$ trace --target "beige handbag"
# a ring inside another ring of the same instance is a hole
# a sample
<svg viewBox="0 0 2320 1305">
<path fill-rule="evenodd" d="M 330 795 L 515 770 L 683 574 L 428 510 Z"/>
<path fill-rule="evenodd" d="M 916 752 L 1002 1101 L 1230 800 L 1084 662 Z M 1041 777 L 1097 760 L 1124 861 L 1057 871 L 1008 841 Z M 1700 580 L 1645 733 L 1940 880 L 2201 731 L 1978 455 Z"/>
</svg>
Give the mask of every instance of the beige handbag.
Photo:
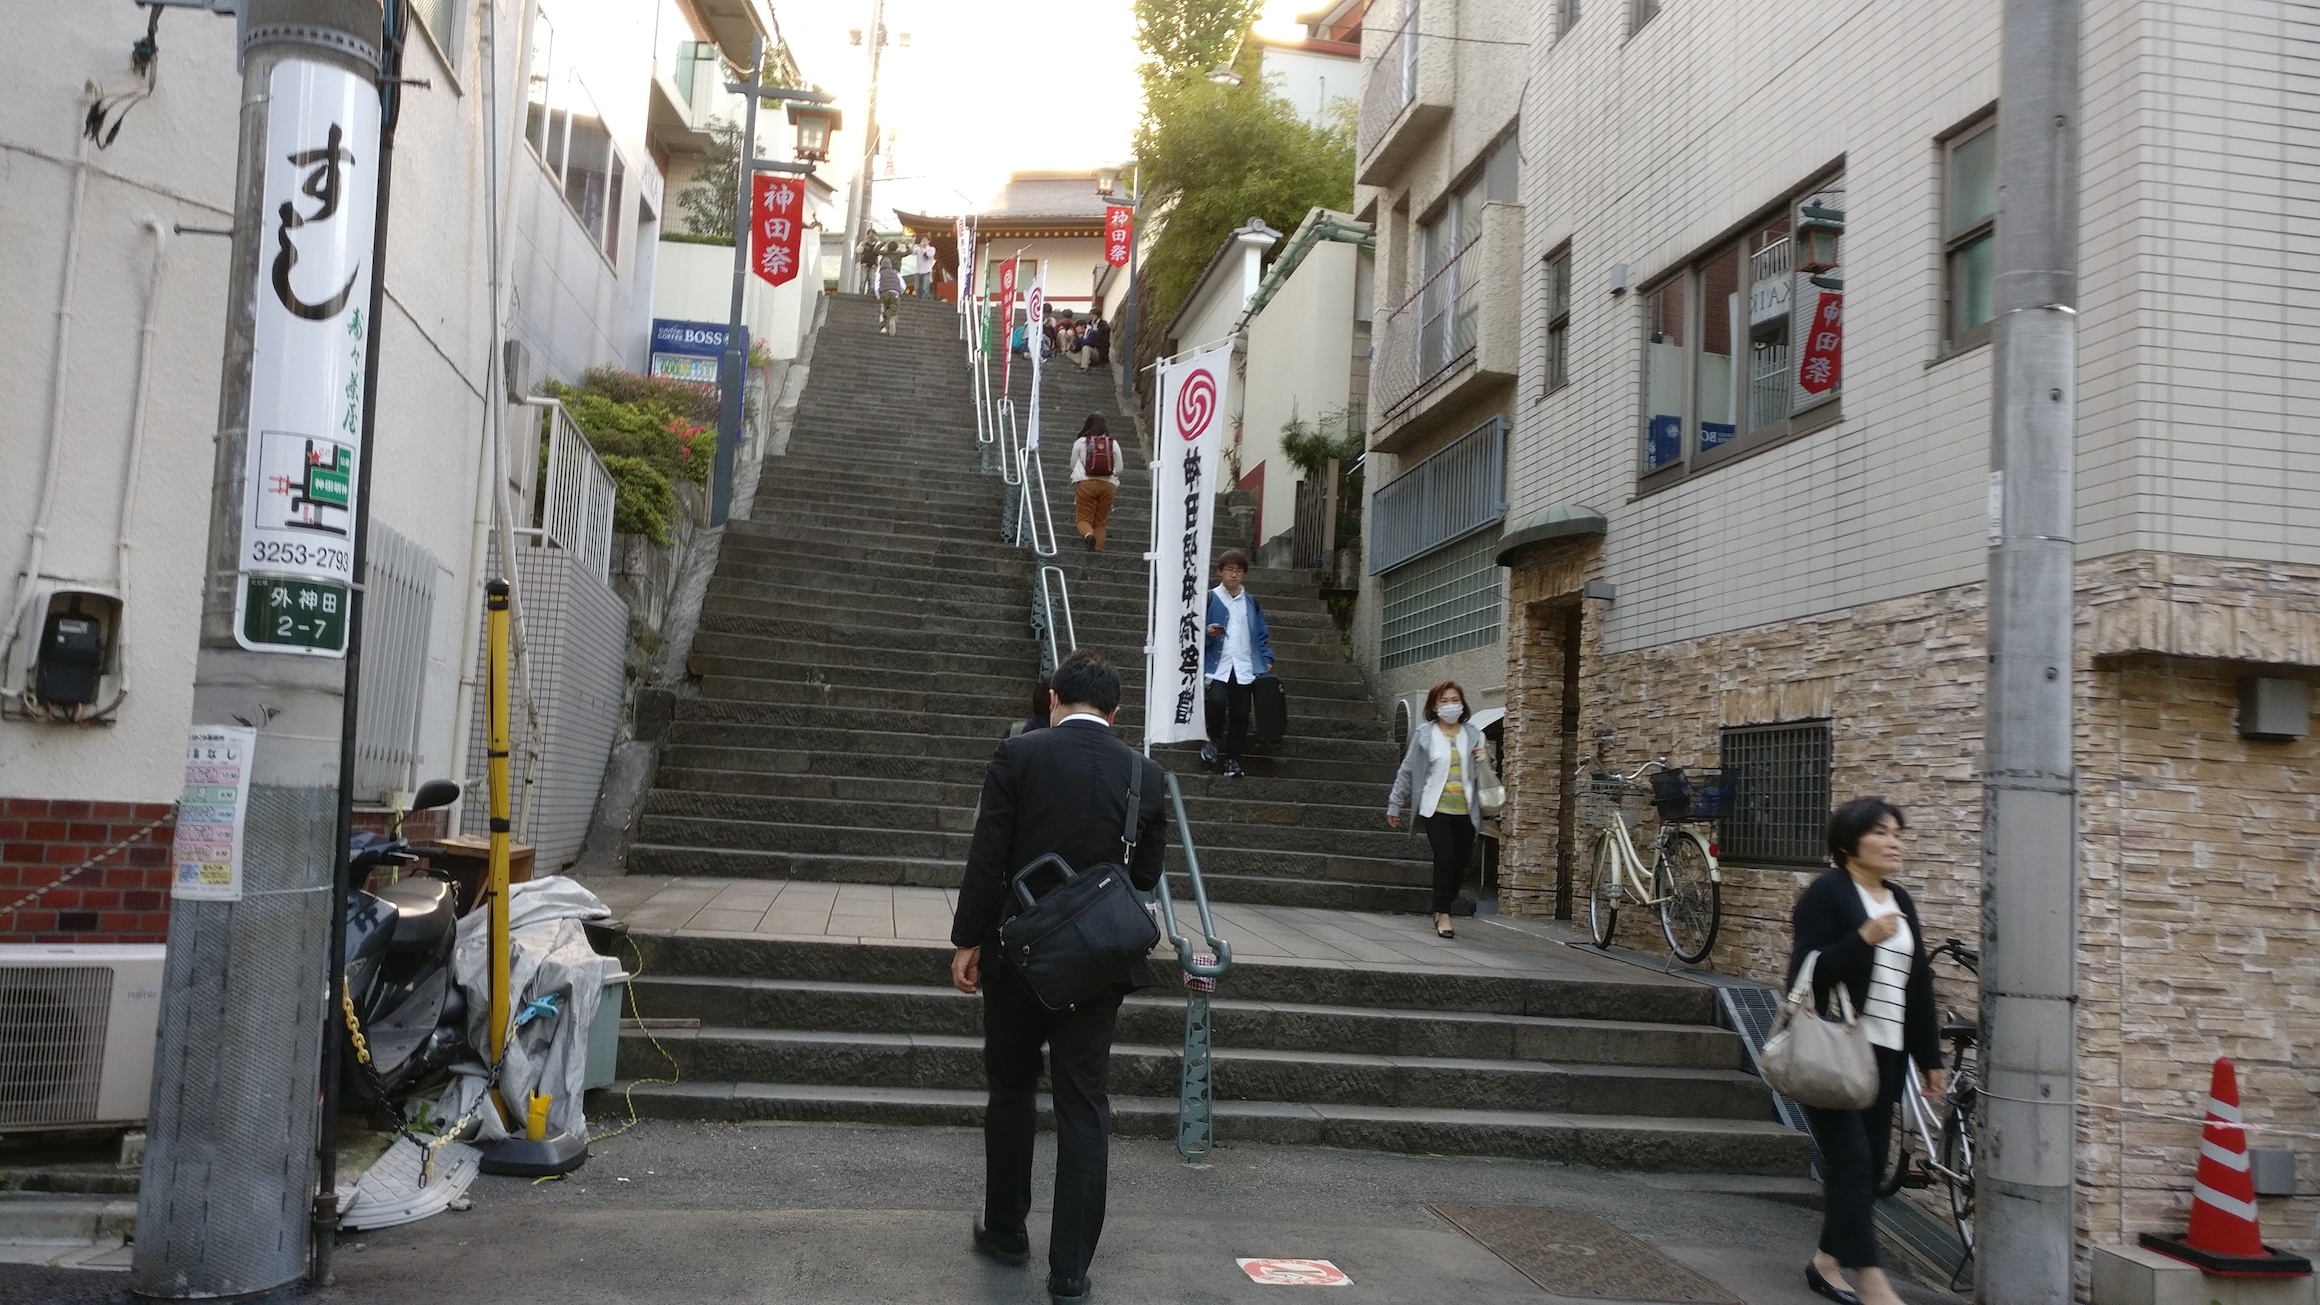
<svg viewBox="0 0 2320 1305">
<path fill-rule="evenodd" d="M 1506 800 L 1506 792 L 1502 782 L 1486 758 L 1478 756 L 1476 760 L 1475 797 L 1480 815 L 1486 820 L 1496 820 L 1502 815 Z"/>
<path fill-rule="evenodd" d="M 1819 952 L 1808 955 L 1757 1060 L 1762 1077 L 1775 1091 L 1803 1105 L 1835 1110 L 1861 1110 L 1873 1105 L 1879 1096 L 1880 1074 L 1868 1032 L 1852 1008 L 1848 991 L 1841 982 L 1836 989 L 1842 1020 L 1824 1019 L 1812 1005 L 1813 979 Z"/>
</svg>

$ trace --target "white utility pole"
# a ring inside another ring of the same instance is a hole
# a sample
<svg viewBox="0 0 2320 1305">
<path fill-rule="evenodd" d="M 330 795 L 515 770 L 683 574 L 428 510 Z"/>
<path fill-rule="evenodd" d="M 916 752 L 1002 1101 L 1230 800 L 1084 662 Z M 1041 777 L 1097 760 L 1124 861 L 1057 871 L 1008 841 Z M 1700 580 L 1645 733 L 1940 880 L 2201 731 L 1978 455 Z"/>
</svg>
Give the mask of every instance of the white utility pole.
<svg viewBox="0 0 2320 1305">
<path fill-rule="evenodd" d="M 1976 1299 L 1986 1305 L 2065 1305 L 2073 1299 L 2076 908 L 2076 811 L 2073 739 L 2074 477 L 2079 71 L 2079 0 L 2006 0 L 2003 6 L 1991 501 L 1995 534 L 1989 562 L 1989 670 L 1986 730 L 1981 993 L 1984 1089 L 1976 1207 Z"/>
<path fill-rule="evenodd" d="M 875 160 L 881 144 L 877 114 L 881 58 L 886 36 L 883 14 L 884 0 L 872 0 L 871 20 L 865 36 L 870 62 L 866 122 L 862 159 L 849 194 L 846 240 L 847 244 L 841 265 L 841 288 L 851 293 L 873 293 L 874 286 L 860 284 L 861 270 L 856 258 L 856 250 L 870 226 L 870 208 Z"/>
</svg>

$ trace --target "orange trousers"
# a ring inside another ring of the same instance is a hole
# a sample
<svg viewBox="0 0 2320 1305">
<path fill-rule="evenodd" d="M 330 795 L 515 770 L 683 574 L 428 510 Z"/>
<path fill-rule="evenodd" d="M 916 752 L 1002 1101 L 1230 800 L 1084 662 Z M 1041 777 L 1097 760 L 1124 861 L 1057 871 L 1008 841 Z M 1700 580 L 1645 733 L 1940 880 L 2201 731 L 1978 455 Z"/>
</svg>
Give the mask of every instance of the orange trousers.
<svg viewBox="0 0 2320 1305">
<path fill-rule="evenodd" d="M 1106 480 L 1091 478 L 1077 482 L 1075 489 L 1075 532 L 1084 539 L 1092 536 L 1094 550 L 1103 551 L 1107 525 L 1117 493 L 1117 486 Z"/>
</svg>

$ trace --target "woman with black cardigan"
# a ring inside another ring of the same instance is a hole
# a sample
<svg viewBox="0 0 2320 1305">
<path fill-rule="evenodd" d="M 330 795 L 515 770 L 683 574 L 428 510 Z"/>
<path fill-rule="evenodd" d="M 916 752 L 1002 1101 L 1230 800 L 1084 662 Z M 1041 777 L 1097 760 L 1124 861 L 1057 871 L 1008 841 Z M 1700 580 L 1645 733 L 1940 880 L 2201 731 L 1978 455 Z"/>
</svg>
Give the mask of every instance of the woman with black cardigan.
<svg viewBox="0 0 2320 1305">
<path fill-rule="evenodd" d="M 1900 1093 L 1907 1087 L 1911 1060 L 1923 1071 L 1923 1093 L 1938 1098 L 1945 1084 L 1932 978 L 1918 915 L 1908 892 L 1887 880 L 1902 868 L 1902 811 L 1879 797 L 1862 797 L 1838 807 L 1828 825 L 1828 846 L 1835 867 L 1808 886 L 1794 907 L 1792 951 L 1788 970 L 1791 987 L 1808 957 L 1818 954 L 1813 980 L 1815 1005 L 1823 1014 L 1837 1014 L 1833 992 L 1841 982 L 1869 1033 L 1880 1071 L 1879 1098 L 1865 1110 L 1805 1109 L 1824 1163 L 1824 1223 L 1818 1252 L 1806 1268 L 1807 1286 L 1823 1297 L 1850 1305 L 1904 1305 L 1878 1264 L 1873 1218 L 1874 1187 Z"/>
</svg>

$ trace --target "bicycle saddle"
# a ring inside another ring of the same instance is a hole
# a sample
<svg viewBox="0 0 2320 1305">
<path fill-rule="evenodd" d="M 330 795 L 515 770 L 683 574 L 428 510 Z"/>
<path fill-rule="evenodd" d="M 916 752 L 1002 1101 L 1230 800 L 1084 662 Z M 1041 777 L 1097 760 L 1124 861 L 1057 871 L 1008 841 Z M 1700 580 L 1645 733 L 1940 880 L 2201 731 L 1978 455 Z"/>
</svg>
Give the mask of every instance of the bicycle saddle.
<svg viewBox="0 0 2320 1305">
<path fill-rule="evenodd" d="M 1978 1022 L 1966 1021 L 1960 1021 L 1943 1024 L 1940 1036 L 1945 1040 L 1965 1045 L 1973 1045 L 1978 1041 L 1979 1027 Z"/>
</svg>

